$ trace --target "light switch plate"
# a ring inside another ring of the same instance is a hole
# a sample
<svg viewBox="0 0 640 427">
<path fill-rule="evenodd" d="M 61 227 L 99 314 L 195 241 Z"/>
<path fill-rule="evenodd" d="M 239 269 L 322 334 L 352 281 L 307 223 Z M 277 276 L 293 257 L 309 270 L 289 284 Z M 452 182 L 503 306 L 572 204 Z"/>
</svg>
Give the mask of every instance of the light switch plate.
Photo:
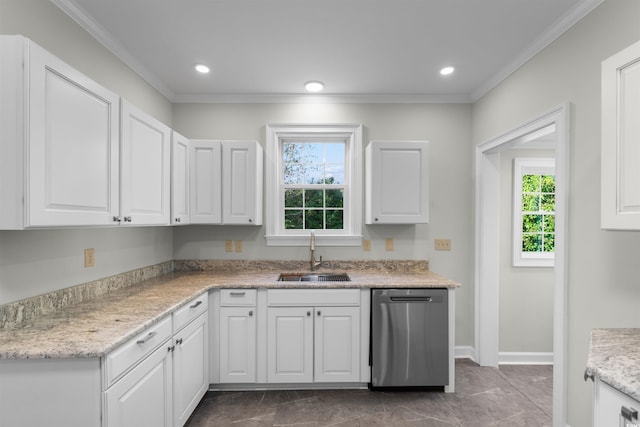
<svg viewBox="0 0 640 427">
<path fill-rule="evenodd" d="M 388 251 L 393 251 L 394 249 L 394 243 L 393 238 L 387 238 L 386 241 L 385 246 L 385 250 Z"/>
<path fill-rule="evenodd" d="M 88 248 L 84 250 L 84 266 L 85 268 L 94 267 L 95 265 L 95 252 L 94 248 Z"/>
<path fill-rule="evenodd" d="M 236 240 L 235 243 L 235 252 L 237 253 L 241 253 L 243 250 L 243 241 L 241 240 Z"/>
<path fill-rule="evenodd" d="M 367 239 L 364 239 L 362 243 L 363 252 L 364 251 L 370 251 L 371 249 L 371 240 Z"/>
<path fill-rule="evenodd" d="M 233 241 L 231 240 L 225 240 L 225 252 L 233 252 Z"/>
<path fill-rule="evenodd" d="M 434 243 L 435 249 L 435 250 L 450 251 L 451 249 L 451 240 L 449 239 L 435 239 Z"/>
</svg>

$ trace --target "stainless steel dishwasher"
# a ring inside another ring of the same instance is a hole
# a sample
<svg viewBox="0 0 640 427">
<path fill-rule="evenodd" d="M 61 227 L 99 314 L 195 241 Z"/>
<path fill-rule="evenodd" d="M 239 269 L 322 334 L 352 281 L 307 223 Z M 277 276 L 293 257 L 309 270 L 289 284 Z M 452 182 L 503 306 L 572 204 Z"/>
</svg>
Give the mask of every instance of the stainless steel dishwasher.
<svg viewBox="0 0 640 427">
<path fill-rule="evenodd" d="M 439 289 L 372 289 L 371 308 L 371 387 L 427 387 L 448 385 L 449 376 L 448 337 L 448 290 Z"/>
</svg>

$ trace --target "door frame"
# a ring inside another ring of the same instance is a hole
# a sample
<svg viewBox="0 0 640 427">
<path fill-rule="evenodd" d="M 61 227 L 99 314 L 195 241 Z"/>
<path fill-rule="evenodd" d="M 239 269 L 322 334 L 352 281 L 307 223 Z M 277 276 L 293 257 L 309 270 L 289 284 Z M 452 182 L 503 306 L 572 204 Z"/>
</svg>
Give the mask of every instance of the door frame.
<svg viewBox="0 0 640 427">
<path fill-rule="evenodd" d="M 556 229 L 555 250 L 553 319 L 553 427 L 566 426 L 567 410 L 567 335 L 568 243 L 568 227 L 570 148 L 570 104 L 566 103 L 502 135 L 477 146 L 475 156 L 476 185 L 475 198 L 475 360 L 482 366 L 498 366 L 499 309 L 499 241 L 495 238 L 499 231 L 499 205 L 500 151 L 514 147 L 519 139 L 549 125 L 555 125 L 557 138 L 555 148 L 556 174 Z"/>
</svg>

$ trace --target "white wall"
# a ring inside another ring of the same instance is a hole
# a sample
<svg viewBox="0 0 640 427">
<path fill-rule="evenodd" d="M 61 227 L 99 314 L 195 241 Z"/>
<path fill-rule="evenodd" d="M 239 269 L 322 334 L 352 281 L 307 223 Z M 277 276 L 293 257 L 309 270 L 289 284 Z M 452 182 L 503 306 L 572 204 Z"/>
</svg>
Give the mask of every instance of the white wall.
<svg viewBox="0 0 640 427">
<path fill-rule="evenodd" d="M 499 296 L 499 352 L 525 352 L 548 353 L 553 351 L 553 299 L 554 273 L 553 268 L 517 267 L 512 266 L 513 230 L 513 158 L 522 158 L 533 157 L 537 158 L 554 157 L 554 153 L 547 150 L 534 150 L 512 149 L 500 152 L 501 170 L 500 179 L 501 183 L 500 228 L 500 273 Z"/>
<path fill-rule="evenodd" d="M 425 225 L 385 226 L 376 225 L 363 227 L 364 239 L 371 239 L 371 252 L 366 252 L 360 247 L 338 248 L 319 247 L 316 254 L 327 259 L 428 259 L 432 270 L 462 283 L 462 287 L 457 293 L 457 345 L 470 345 L 473 341 L 473 291 L 472 287 L 473 265 L 472 251 L 473 243 L 473 187 L 471 137 L 471 106 L 465 104 L 183 104 L 175 104 L 173 112 L 175 129 L 188 138 L 233 139 L 252 139 L 264 144 L 266 124 L 281 123 L 361 123 L 363 127 L 363 149 L 372 140 L 429 140 L 430 172 L 430 223 Z M 308 259 L 309 251 L 303 247 L 287 248 L 266 246 L 263 227 L 240 226 L 236 227 L 191 226 L 174 228 L 175 259 Z M 442 237 L 452 239 L 452 252 L 435 251 L 433 239 Z M 243 253 L 225 253 L 224 240 L 243 240 Z M 394 252 L 385 252 L 385 238 L 394 238 Z"/>
<path fill-rule="evenodd" d="M 583 380 L 591 329 L 601 327 L 640 327 L 640 290 L 638 252 L 640 245 L 640 233 L 600 231 L 600 65 L 602 60 L 640 39 L 640 3 L 636 0 L 608 0 L 596 9 L 473 106 L 473 139 L 475 144 L 482 143 L 539 116 L 564 102 L 571 102 L 571 160 L 569 214 L 568 365 L 568 386 L 569 424 L 575 427 L 591 425 L 591 413 L 592 383 Z"/>
<path fill-rule="evenodd" d="M 14 231 L 0 231 L 0 304 L 9 302 L 172 259 L 172 230 L 167 228 L 95 229 Z M 0 0 L 0 34 L 21 34 L 31 39 L 113 91 L 122 95 L 167 124 L 171 125 L 171 104 L 137 75 L 99 44 L 48 0 Z M 95 248 L 96 268 L 85 269 L 83 265 L 83 250 L 90 247 Z"/>
</svg>

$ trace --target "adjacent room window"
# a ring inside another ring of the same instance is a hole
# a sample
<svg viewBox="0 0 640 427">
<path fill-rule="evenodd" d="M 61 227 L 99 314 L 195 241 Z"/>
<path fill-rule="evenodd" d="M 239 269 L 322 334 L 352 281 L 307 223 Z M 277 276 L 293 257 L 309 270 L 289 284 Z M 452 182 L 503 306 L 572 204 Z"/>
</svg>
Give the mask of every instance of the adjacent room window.
<svg viewBox="0 0 640 427">
<path fill-rule="evenodd" d="M 514 222 L 513 266 L 550 267 L 554 266 L 555 241 L 555 159 L 514 158 Z"/>
<path fill-rule="evenodd" d="M 361 127 L 357 125 L 269 125 L 267 129 L 267 186 L 266 190 L 267 206 L 267 244 L 273 246 L 295 246 L 308 244 L 310 232 L 315 231 L 317 245 L 343 246 L 359 245 L 361 238 L 361 170 Z"/>
</svg>

